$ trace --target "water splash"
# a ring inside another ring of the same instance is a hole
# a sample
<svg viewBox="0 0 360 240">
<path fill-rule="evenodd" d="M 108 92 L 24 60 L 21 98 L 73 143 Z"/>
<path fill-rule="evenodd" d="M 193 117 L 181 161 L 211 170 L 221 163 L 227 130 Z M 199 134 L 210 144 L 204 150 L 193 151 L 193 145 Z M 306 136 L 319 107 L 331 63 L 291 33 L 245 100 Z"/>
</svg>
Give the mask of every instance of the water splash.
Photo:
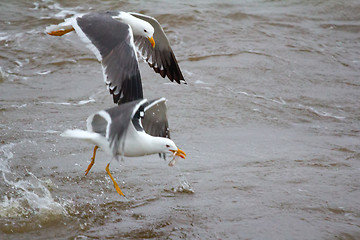
<svg viewBox="0 0 360 240">
<path fill-rule="evenodd" d="M 0 158 L 0 171 L 3 172 L 10 172 L 9 168 L 8 167 L 8 160 L 12 159 L 13 157 L 13 153 L 11 151 L 15 144 L 13 143 L 9 143 L 11 144 L 2 145 L 0 149 L 0 154 L 4 156 L 4 160 L 3 158 Z"/>
<path fill-rule="evenodd" d="M 20 173 L 15 172 L 11 169 L 9 164 L 10 160 L 14 158 L 14 154 L 12 150 L 17 144 L 11 143 L 0 146 L 0 175 L 2 179 L 1 182 L 0 189 L 3 194 L 0 198 L 0 232 L 10 233 L 17 232 L 32 231 L 39 228 L 43 225 L 56 222 L 63 217 L 68 215 L 64 205 L 55 201 L 51 195 L 48 186 L 52 186 L 53 184 L 51 180 L 45 181 L 38 179 L 34 174 L 27 170 L 24 177 L 23 175 L 20 180 L 19 177 Z"/>
<path fill-rule="evenodd" d="M 195 193 L 195 192 L 188 181 L 186 180 L 188 179 L 182 179 L 181 181 L 180 179 L 179 186 L 171 188 L 173 189 L 171 190 L 175 193 L 186 193 L 191 194 Z"/>
<path fill-rule="evenodd" d="M 66 215 L 66 211 L 61 204 L 54 201 L 49 190 L 44 186 L 53 184 L 50 182 L 45 185 L 45 183 L 37 178 L 35 175 L 28 171 L 27 172 L 30 177 L 25 180 L 13 181 L 9 180 L 4 172 L 2 173 L 2 177 L 4 181 L 12 190 L 7 192 L 4 197 L 3 202 L 0 202 L 0 217 L 19 217 L 33 215 L 46 215 L 51 213 L 51 215 Z"/>
<path fill-rule="evenodd" d="M 191 194 L 195 193 L 194 189 L 192 187 L 186 177 L 183 173 L 179 167 L 175 166 L 176 170 L 177 168 L 179 172 L 179 177 L 180 177 L 179 181 L 179 185 L 175 187 L 174 187 L 170 190 L 175 193 L 184 193 Z"/>
</svg>

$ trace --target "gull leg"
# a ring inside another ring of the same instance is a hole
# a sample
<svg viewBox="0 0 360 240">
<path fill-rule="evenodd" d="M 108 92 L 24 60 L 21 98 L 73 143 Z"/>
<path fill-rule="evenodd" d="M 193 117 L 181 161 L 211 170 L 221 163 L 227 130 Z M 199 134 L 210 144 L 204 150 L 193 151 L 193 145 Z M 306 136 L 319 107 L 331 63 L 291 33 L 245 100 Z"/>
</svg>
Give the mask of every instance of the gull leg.
<svg viewBox="0 0 360 240">
<path fill-rule="evenodd" d="M 109 168 L 110 162 L 105 169 L 113 182 L 115 188 L 119 195 L 125 196 L 116 182 L 112 176 L 109 170 Z"/>
<path fill-rule="evenodd" d="M 93 157 L 91 159 L 91 163 L 89 164 L 87 169 L 85 173 L 85 176 L 88 174 L 93 165 L 94 165 L 96 152 L 99 147 L 97 146 L 95 146 L 93 152 Z"/>
</svg>

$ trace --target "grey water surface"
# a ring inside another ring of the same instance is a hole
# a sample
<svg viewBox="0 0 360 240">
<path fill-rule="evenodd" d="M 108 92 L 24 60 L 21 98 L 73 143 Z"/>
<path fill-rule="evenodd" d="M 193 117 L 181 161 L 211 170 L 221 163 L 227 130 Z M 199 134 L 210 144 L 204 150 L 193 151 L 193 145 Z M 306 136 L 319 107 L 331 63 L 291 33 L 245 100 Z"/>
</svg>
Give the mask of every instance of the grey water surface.
<svg viewBox="0 0 360 240">
<path fill-rule="evenodd" d="M 1 0 L 0 6 L 0 239 L 301 239 L 360 239 L 360 2 L 356 0 L 300 0 L 278 1 L 263 0 L 217 1 L 117 1 L 84 0 L 80 1 L 58 0 L 29 1 L 23 0 L 9 1 Z M 77 128 L 85 129 L 87 117 L 96 111 L 114 106 L 104 83 L 100 65 L 91 51 L 72 33 L 59 37 L 48 36 L 44 30 L 48 25 L 60 23 L 64 18 L 91 11 L 116 9 L 143 13 L 157 18 L 165 29 L 188 85 L 179 85 L 162 78 L 144 63 L 140 63 L 145 98 L 166 97 L 172 140 L 188 154 L 186 160 L 180 159 L 173 168 L 156 155 L 137 158 L 127 158 L 121 163 L 112 162 L 110 169 L 126 196 L 122 197 L 117 194 L 104 168 L 111 158 L 99 150 L 93 169 L 84 177 L 94 147 L 89 144 L 59 137 L 64 130 Z"/>
</svg>

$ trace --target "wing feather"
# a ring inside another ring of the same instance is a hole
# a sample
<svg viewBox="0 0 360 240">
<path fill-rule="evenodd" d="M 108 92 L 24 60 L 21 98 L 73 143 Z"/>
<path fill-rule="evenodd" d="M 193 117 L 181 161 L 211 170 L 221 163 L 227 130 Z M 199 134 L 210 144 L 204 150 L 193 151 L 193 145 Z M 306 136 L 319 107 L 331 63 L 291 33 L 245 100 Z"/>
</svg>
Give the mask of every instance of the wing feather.
<svg viewBox="0 0 360 240">
<path fill-rule="evenodd" d="M 116 155 L 118 150 L 123 153 L 123 149 L 126 137 L 126 134 L 131 120 L 141 105 L 146 102 L 146 99 L 140 99 L 138 100 L 124 103 L 112 108 L 105 110 L 111 116 L 111 122 L 108 135 L 108 139 L 110 143 L 110 146 L 113 151 L 113 154 Z"/>
<path fill-rule="evenodd" d="M 105 81 L 107 85 L 115 103 L 122 103 L 142 98 L 143 96 L 140 72 L 139 73 L 138 63 L 134 46 L 132 31 L 129 25 L 123 23 L 112 18 L 112 13 L 90 13 L 76 18 L 76 22 L 77 26 L 75 28 L 79 35 L 85 35 L 100 53 L 103 67 Z"/>
<path fill-rule="evenodd" d="M 145 112 L 144 116 L 141 121 L 142 123 L 143 128 L 146 133 L 152 136 L 159 137 L 163 137 L 170 138 L 169 123 L 168 124 L 167 114 L 166 99 L 164 98 L 160 98 L 148 102 L 144 107 L 144 112 Z"/>
<path fill-rule="evenodd" d="M 164 78 L 166 75 L 170 81 L 175 81 L 180 84 L 180 82 L 186 83 L 179 66 L 177 60 L 163 29 L 160 24 L 155 18 L 141 14 L 137 13 L 129 13 L 134 16 L 150 23 L 153 27 L 155 31 L 153 36 L 155 41 L 155 48 L 153 48 L 148 40 L 144 37 L 137 36 L 133 39 L 138 47 L 138 52 L 142 55 L 144 59 L 155 72 L 160 74 Z"/>
</svg>

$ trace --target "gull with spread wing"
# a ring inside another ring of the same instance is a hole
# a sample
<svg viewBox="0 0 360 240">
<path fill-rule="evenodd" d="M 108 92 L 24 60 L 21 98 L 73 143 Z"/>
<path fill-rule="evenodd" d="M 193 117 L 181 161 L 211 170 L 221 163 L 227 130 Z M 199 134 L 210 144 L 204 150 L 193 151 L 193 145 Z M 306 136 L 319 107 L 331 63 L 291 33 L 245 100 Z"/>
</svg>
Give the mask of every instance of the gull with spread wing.
<svg viewBox="0 0 360 240">
<path fill-rule="evenodd" d="M 102 64 L 104 80 L 110 92 L 113 96 L 114 103 L 118 104 L 143 98 L 142 86 L 138 63 L 138 54 L 158 73 L 163 77 L 167 76 L 172 82 L 174 81 L 180 84 L 182 82 L 186 84 L 176 58 L 162 27 L 156 19 L 152 17 L 137 13 L 131 13 L 120 11 L 110 11 L 106 12 L 98 12 L 79 15 L 66 19 L 60 24 L 47 27 L 46 32 L 51 35 L 56 36 L 61 36 L 70 32 L 75 31 L 83 42 L 93 51 L 97 58 Z"/>
<path fill-rule="evenodd" d="M 88 117 L 87 122 L 87 131 L 77 129 L 67 130 L 60 135 L 64 137 L 80 139 L 89 142 L 98 146 L 118 161 L 120 156 L 133 157 L 155 154 L 164 154 L 171 153 L 173 158 L 169 165 L 173 165 L 176 157 L 186 158 L 186 154 L 176 146 L 174 142 L 170 139 L 169 129 L 166 111 L 165 97 L 149 101 L 146 99 L 141 99 L 121 104 L 115 107 L 105 110 L 100 111 Z M 110 161 L 105 169 L 112 180 L 115 188 L 120 195 L 124 195 L 109 171 Z M 94 163 L 95 155 L 95 150 L 94 156 L 87 170 L 87 174 Z"/>
</svg>

